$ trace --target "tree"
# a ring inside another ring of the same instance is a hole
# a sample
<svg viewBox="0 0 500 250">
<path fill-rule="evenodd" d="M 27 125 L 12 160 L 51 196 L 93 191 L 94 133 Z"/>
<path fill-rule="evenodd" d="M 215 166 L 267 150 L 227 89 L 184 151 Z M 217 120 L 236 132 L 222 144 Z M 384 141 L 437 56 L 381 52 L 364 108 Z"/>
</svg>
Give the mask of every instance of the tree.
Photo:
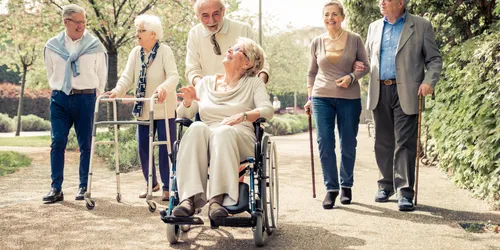
<svg viewBox="0 0 500 250">
<path fill-rule="evenodd" d="M 369 25 L 372 22 L 382 17 L 378 5 L 378 0 L 344 0 L 344 7 L 347 9 L 346 13 L 348 21 L 348 26 L 350 30 L 360 35 L 362 39 L 366 39 Z"/>
<path fill-rule="evenodd" d="M 24 92 L 27 74 L 39 56 L 43 54 L 43 45 L 47 38 L 46 35 L 51 33 L 53 17 L 45 15 L 44 11 L 44 7 L 41 1 L 33 0 L 26 0 L 22 1 L 8 1 L 8 14 L 2 17 L 0 29 L 4 35 L 0 37 L 0 43 L 7 48 L 1 51 L 2 59 L 4 57 L 9 68 L 16 68 L 20 70 L 21 76 L 21 90 L 18 104 L 16 136 L 19 136 L 21 128 L 21 120 L 24 96 Z"/>
</svg>

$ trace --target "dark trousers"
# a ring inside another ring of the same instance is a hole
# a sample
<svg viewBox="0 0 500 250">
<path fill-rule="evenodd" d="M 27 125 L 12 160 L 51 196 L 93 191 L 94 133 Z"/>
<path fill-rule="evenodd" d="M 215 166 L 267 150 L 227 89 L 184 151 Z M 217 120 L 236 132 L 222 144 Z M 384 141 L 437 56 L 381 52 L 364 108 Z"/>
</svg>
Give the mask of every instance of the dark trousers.
<svg viewBox="0 0 500 250">
<path fill-rule="evenodd" d="M 63 92 L 54 90 L 51 95 L 50 106 L 51 136 L 52 140 L 50 157 L 51 165 L 51 174 L 52 182 L 51 186 L 57 190 L 61 190 L 64 177 L 64 165 L 65 151 L 68 139 L 69 130 L 74 125 L 80 151 L 79 182 L 79 187 L 86 187 L 88 178 L 93 120 L 93 116 L 96 98 L 96 94 L 83 94 L 67 95 Z"/>
<path fill-rule="evenodd" d="M 377 163 L 382 176 L 378 183 L 379 189 L 399 191 L 399 195 L 413 199 L 414 192 L 416 153 L 417 125 L 417 121 L 418 115 L 408 115 L 404 113 L 401 107 L 397 91 L 397 84 L 387 86 L 381 83 L 378 105 L 373 111 L 376 135 L 375 142 L 375 154 Z"/>
<path fill-rule="evenodd" d="M 142 168 L 142 172 L 147 183 L 148 182 L 149 168 L 149 125 L 139 125 L 137 129 L 138 150 Z M 168 153 L 166 145 L 159 145 L 159 165 L 160 175 L 163 185 L 163 190 L 168 192 L 169 188 L 169 180 L 170 176 L 169 161 Z M 158 137 L 158 141 L 166 141 L 166 128 L 165 119 L 159 120 L 154 120 L 153 138 L 157 133 Z M 170 142 L 171 148 L 173 148 L 173 143 L 176 139 L 176 129 L 175 118 L 170 118 L 172 119 L 168 119 L 169 124 L 169 128 Z M 157 185 L 158 181 L 157 180 L 155 163 L 153 158 L 153 170 L 152 168 L 153 176 L 153 187 Z"/>
<path fill-rule="evenodd" d="M 339 190 L 339 181 L 336 158 L 335 147 L 335 123 L 337 118 L 337 125 L 339 132 L 341 160 L 340 165 L 340 187 L 352 188 L 354 182 L 353 173 L 356 157 L 357 137 L 361 112 L 362 108 L 360 99 L 324 98 L 314 97 L 312 102 L 317 134 L 317 140 L 319 149 L 321 164 L 323 172 L 324 182 L 327 191 L 334 191 Z"/>
</svg>

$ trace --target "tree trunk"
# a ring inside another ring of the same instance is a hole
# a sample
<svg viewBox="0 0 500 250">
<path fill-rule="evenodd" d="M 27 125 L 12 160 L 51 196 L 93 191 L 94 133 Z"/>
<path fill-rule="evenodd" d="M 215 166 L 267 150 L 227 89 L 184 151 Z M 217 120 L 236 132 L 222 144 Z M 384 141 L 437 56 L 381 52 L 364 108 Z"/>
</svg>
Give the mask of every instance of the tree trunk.
<svg viewBox="0 0 500 250">
<path fill-rule="evenodd" d="M 21 120 L 23 104 L 24 95 L 25 83 L 26 82 L 27 66 L 25 65 L 23 65 L 23 72 L 21 84 L 21 92 L 19 98 L 18 104 L 17 119 L 17 126 L 15 136 L 19 136 L 20 135 L 21 127 Z"/>
<path fill-rule="evenodd" d="M 106 91 L 109 91 L 115 88 L 117 80 L 117 63 L 118 55 L 117 51 L 108 51 L 108 77 L 107 82 Z M 113 120 L 113 111 L 112 104 L 111 102 L 107 102 L 106 107 L 106 119 L 109 121 Z"/>
</svg>

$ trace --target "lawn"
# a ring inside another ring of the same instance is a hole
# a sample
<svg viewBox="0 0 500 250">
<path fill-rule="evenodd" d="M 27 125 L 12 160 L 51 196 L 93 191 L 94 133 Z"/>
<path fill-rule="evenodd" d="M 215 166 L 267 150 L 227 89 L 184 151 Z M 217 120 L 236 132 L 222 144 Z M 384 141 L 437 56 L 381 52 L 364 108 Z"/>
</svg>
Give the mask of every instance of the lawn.
<svg viewBox="0 0 500 250">
<path fill-rule="evenodd" d="M 15 152 L 7 151 L 4 151 L 0 152 L 0 176 L 3 176 L 7 174 L 15 172 L 20 168 L 28 166 L 30 166 L 32 161 L 30 158 L 23 154 Z"/>
<path fill-rule="evenodd" d="M 45 136 L 21 137 L 12 137 L 0 138 L 0 146 L 17 146 L 36 147 L 49 147 L 51 143 L 51 138 L 49 134 Z"/>
</svg>

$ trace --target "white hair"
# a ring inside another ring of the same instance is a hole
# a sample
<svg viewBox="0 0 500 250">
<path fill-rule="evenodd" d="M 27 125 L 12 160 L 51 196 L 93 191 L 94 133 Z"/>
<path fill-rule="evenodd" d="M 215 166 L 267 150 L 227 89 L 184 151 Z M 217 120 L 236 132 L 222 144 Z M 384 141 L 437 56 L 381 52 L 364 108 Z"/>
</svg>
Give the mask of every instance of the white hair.
<svg viewBox="0 0 500 250">
<path fill-rule="evenodd" d="M 209 0 L 196 0 L 195 4 L 193 6 L 195 13 L 197 16 L 199 13 L 199 6 L 200 2 L 205 1 L 205 2 L 207 1 L 211 1 Z M 225 10 L 225 6 L 223 2 L 221 1 L 223 0 L 213 0 L 219 3 L 221 10 Z"/>
<path fill-rule="evenodd" d="M 163 39 L 163 30 L 160 18 L 159 17 L 154 15 L 143 14 L 138 16 L 134 19 L 134 24 L 136 28 L 141 24 L 143 24 L 145 30 L 154 32 L 156 35 L 156 39 L 160 41 Z"/>
<path fill-rule="evenodd" d="M 264 52 L 260 45 L 259 45 L 254 41 L 248 38 L 244 37 L 240 37 L 237 39 L 237 43 L 242 43 L 243 46 L 246 54 L 252 66 L 246 71 L 244 75 L 252 77 L 256 75 L 258 72 L 262 70 L 264 62 Z"/>
<path fill-rule="evenodd" d="M 85 9 L 75 4 L 70 4 L 62 7 L 62 21 L 64 22 L 65 19 L 70 18 L 73 14 L 78 13 L 80 13 L 84 15 L 85 16 L 86 14 Z"/>
</svg>

